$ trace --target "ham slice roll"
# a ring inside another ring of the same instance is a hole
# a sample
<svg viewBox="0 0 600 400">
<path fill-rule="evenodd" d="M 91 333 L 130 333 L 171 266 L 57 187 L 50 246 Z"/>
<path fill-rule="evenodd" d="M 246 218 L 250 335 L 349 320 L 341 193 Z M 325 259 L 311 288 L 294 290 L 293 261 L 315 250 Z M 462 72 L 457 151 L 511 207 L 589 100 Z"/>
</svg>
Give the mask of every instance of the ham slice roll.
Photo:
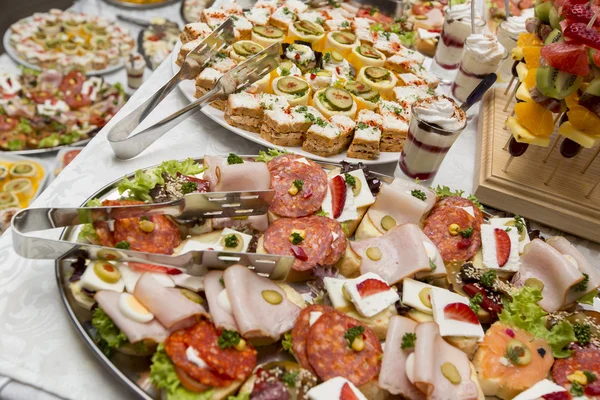
<svg viewBox="0 0 600 400">
<path fill-rule="evenodd" d="M 425 200 L 421 200 L 426 204 L 424 214 L 429 213 L 435 204 L 437 199 L 437 194 L 431 189 L 427 187 L 420 185 L 414 181 L 410 181 L 405 179 L 396 178 L 391 184 L 391 186 L 398 188 L 405 193 L 412 196 L 411 192 L 415 190 L 423 192 L 425 195 Z"/>
<path fill-rule="evenodd" d="M 207 298 L 210 312 L 212 319 L 216 327 L 229 330 L 238 331 L 239 329 L 233 316 L 231 305 L 228 295 L 223 283 L 223 271 L 214 270 L 207 273 L 204 278 L 205 293 Z"/>
<path fill-rule="evenodd" d="M 515 287 L 519 288 L 525 285 L 528 279 L 533 278 L 543 282 L 543 287 L 542 291 L 543 299 L 537 302 L 546 312 L 554 312 L 559 310 L 568 302 L 567 297 L 571 287 L 582 281 L 584 277 L 576 265 L 563 256 L 560 252 L 549 244 L 539 239 L 536 239 L 525 246 L 524 252 L 521 258 L 521 266 L 519 272 L 512 278 L 512 283 Z M 579 292 L 580 297 L 583 292 Z"/>
<path fill-rule="evenodd" d="M 260 232 L 264 232 L 269 226 L 267 213 L 263 215 L 250 216 L 245 219 L 217 218 L 212 220 L 212 225 L 214 229 L 221 229 L 228 228 L 240 231 L 247 228 L 253 229 Z"/>
<path fill-rule="evenodd" d="M 382 225 L 383 218 L 387 216 L 393 218 L 396 226 L 409 223 L 418 224 L 428 208 L 428 204 L 406 192 L 405 189 L 390 185 L 382 185 L 379 193 L 374 204 L 369 209 L 367 214 L 373 224 L 382 234 L 386 232 Z"/>
<path fill-rule="evenodd" d="M 278 340 L 282 334 L 292 329 L 301 309 L 287 298 L 286 293 L 275 283 L 267 278 L 261 277 L 246 267 L 239 265 L 234 265 L 226 269 L 223 275 L 225 285 L 231 305 L 233 315 L 242 336 L 252 339 L 267 339 Z"/>
<path fill-rule="evenodd" d="M 121 310 L 119 304 L 122 295 L 128 295 L 125 293 L 120 293 L 112 291 L 103 290 L 96 293 L 94 297 L 98 304 L 111 319 L 115 324 L 125 335 L 130 343 L 136 343 L 145 340 L 150 340 L 157 343 L 161 343 L 168 337 L 169 333 L 166 328 L 155 319 L 144 323 L 139 322 L 125 315 Z"/>
<path fill-rule="evenodd" d="M 187 328 L 194 325 L 200 317 L 210 317 L 201 305 L 192 301 L 183 295 L 179 289 L 173 288 L 165 288 L 155 279 L 149 273 L 145 273 L 138 281 L 135 287 L 134 294 L 141 304 L 149 310 L 161 324 L 171 331 Z"/>
<path fill-rule="evenodd" d="M 246 161 L 240 164 L 233 164 L 229 165 L 225 157 L 206 156 L 203 164 L 209 168 L 204 173 L 204 179 L 208 180 L 210 184 L 210 190 L 214 192 L 242 191 L 261 190 L 266 190 L 270 188 L 270 174 L 266 163 Z"/>
</svg>

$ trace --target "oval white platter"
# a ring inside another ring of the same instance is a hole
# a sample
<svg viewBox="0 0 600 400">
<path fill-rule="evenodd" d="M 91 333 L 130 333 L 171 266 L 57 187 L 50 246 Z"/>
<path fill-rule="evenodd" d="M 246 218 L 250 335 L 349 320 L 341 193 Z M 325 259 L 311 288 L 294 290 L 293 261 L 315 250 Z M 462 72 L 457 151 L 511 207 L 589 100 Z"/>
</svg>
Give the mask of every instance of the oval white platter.
<svg viewBox="0 0 600 400">
<path fill-rule="evenodd" d="M 337 155 L 326 157 L 319 156 L 303 150 L 301 147 L 278 146 L 262 138 L 259 134 L 255 133 L 229 125 L 225 120 L 223 111 L 219 110 L 209 105 L 201 109 L 204 114 L 217 123 L 232 132 L 236 134 L 263 146 L 291 152 L 316 160 L 328 162 L 339 162 L 345 160 L 355 163 L 360 162 L 364 164 L 384 164 L 398 162 L 400 154 L 400 152 L 381 152 L 378 158 L 373 160 L 365 160 L 348 157 L 345 151 Z M 184 80 L 179 85 L 179 89 L 189 102 L 196 100 L 194 96 L 195 90 L 195 80 Z M 176 64 L 177 56 L 181 47 L 181 42 L 178 41 L 171 54 L 170 62 L 171 62 L 173 74 L 177 73 L 181 68 Z"/>
</svg>

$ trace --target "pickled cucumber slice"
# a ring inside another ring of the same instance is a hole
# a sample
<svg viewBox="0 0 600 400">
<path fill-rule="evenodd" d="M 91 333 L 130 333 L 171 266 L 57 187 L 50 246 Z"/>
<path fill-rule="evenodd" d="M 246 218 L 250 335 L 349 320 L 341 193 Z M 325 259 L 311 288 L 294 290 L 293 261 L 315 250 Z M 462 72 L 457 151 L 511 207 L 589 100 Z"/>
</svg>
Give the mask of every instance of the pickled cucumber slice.
<svg viewBox="0 0 600 400">
<path fill-rule="evenodd" d="M 345 89 L 356 95 L 360 95 L 361 94 L 370 92 L 372 90 L 370 86 L 364 83 L 355 81 L 350 81 L 345 84 Z"/>
<path fill-rule="evenodd" d="M 294 27 L 299 31 L 305 34 L 309 35 L 318 36 L 324 34 L 324 31 L 322 27 L 312 22 L 305 20 L 301 20 L 294 23 Z"/>
<path fill-rule="evenodd" d="M 252 54 L 245 49 L 244 44 L 243 42 L 237 42 L 233 44 L 233 49 L 236 54 L 243 56 L 248 56 Z"/>
<path fill-rule="evenodd" d="M 325 98 L 330 105 L 336 110 L 342 111 L 346 111 L 351 109 L 353 105 L 353 99 L 350 93 L 344 89 L 333 87 L 329 87 L 324 91 Z"/>
<path fill-rule="evenodd" d="M 280 29 L 272 26 L 254 26 L 253 31 L 257 34 L 261 36 L 269 38 L 276 39 L 280 38 L 284 36 L 284 32 Z"/>
<path fill-rule="evenodd" d="M 316 72 L 316 75 L 319 76 L 331 77 L 332 75 L 333 74 L 329 71 L 325 70 L 320 70 Z"/>
<path fill-rule="evenodd" d="M 379 100 L 380 96 L 379 92 L 375 90 L 371 90 L 370 92 L 358 94 L 358 96 L 362 98 L 367 101 L 373 102 L 377 102 L 375 101 Z"/>
<path fill-rule="evenodd" d="M 331 37 L 337 42 L 341 44 L 348 45 L 353 44 L 356 40 L 356 35 L 350 32 L 342 31 L 338 32 L 334 32 Z"/>
<path fill-rule="evenodd" d="M 365 57 L 375 59 L 380 59 L 381 57 L 379 53 L 372 46 L 365 44 L 361 44 L 357 49 L 358 53 L 364 56 Z"/>
<path fill-rule="evenodd" d="M 249 41 L 245 41 L 247 42 L 242 42 L 242 45 L 246 52 L 247 52 L 253 55 L 258 53 L 263 50 L 264 50 L 263 46 L 260 45 L 256 43 Z"/>
<path fill-rule="evenodd" d="M 384 68 L 378 67 L 367 67 L 365 70 L 365 75 L 372 80 L 376 82 L 386 80 L 388 79 L 390 75 L 390 71 Z"/>
<path fill-rule="evenodd" d="M 282 77 L 277 83 L 278 89 L 285 93 L 292 94 L 296 94 L 304 92 L 308 89 L 308 83 L 302 80 L 295 77 Z"/>
<path fill-rule="evenodd" d="M 332 50 L 330 54 L 333 61 L 334 61 L 337 63 L 342 62 L 344 59 L 343 55 L 337 51 L 333 50 Z"/>
<path fill-rule="evenodd" d="M 293 68 L 294 64 L 289 60 L 284 60 L 280 62 L 279 66 L 281 70 L 285 70 L 289 71 Z"/>
</svg>

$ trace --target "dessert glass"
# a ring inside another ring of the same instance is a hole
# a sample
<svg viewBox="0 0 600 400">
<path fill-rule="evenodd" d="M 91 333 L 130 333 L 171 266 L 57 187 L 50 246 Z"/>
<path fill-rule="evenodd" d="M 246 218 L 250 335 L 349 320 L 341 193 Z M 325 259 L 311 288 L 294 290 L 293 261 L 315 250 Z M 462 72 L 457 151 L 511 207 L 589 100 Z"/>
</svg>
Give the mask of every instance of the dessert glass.
<svg viewBox="0 0 600 400">
<path fill-rule="evenodd" d="M 127 73 L 127 77 L 128 87 L 132 89 L 138 89 L 142 85 L 143 81 L 146 64 L 144 59 L 142 55 L 138 53 L 132 53 L 125 63 Z"/>
<path fill-rule="evenodd" d="M 520 33 L 516 33 L 510 29 L 507 25 L 510 23 L 506 20 L 501 22 L 498 29 L 498 40 L 507 51 L 510 56 L 513 49 L 517 46 L 517 41 Z M 508 57 L 502 63 L 499 69 L 499 78 L 503 81 L 509 81 L 512 75 L 511 69 L 513 64 L 512 58 Z"/>
<path fill-rule="evenodd" d="M 412 107 L 410 124 L 407 136 L 396 171 L 396 176 L 400 175 L 398 171 L 409 178 L 424 181 L 430 181 L 434 179 L 444 158 L 457 138 L 467 125 L 467 118 L 465 112 L 452 100 L 442 95 L 434 98 L 417 100 Z M 419 115 L 419 109 L 440 98 L 448 99 L 453 105 L 456 122 L 456 129 L 446 129 L 439 125 L 432 123 L 428 115 Z"/>
</svg>

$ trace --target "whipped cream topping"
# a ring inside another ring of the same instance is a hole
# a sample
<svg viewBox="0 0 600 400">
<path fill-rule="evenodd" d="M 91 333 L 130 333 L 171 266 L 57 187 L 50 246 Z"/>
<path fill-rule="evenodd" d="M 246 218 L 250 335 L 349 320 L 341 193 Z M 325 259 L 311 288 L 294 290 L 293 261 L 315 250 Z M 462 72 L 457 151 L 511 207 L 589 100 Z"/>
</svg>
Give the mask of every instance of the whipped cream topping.
<svg viewBox="0 0 600 400">
<path fill-rule="evenodd" d="M 315 55 L 312 49 L 306 45 L 296 44 L 291 44 L 286 50 L 285 56 L 288 59 L 299 64 L 307 64 L 315 60 Z"/>
<path fill-rule="evenodd" d="M 526 31 L 526 20 L 530 18 L 534 17 L 533 9 L 525 9 L 520 16 L 511 16 L 505 21 L 501 24 L 502 28 L 508 32 L 511 37 L 516 37 L 521 33 Z"/>
<path fill-rule="evenodd" d="M 135 72 L 142 70 L 145 68 L 145 62 L 142 55 L 140 53 L 134 52 L 133 52 L 127 59 L 125 63 L 126 68 L 128 71 Z"/>
<path fill-rule="evenodd" d="M 471 2 L 461 4 L 457 5 L 453 5 L 450 9 L 448 6 L 445 10 L 446 17 L 450 20 L 459 21 L 469 22 L 470 24 L 471 18 Z M 478 15 L 476 12 L 476 18 Z"/>
<path fill-rule="evenodd" d="M 467 56 L 467 52 L 479 62 L 484 63 L 496 64 L 508 55 L 504 47 L 500 44 L 496 38 L 488 34 L 470 34 L 465 41 L 466 50 L 463 59 Z"/>
<path fill-rule="evenodd" d="M 447 130 L 454 131 L 464 128 L 466 120 L 466 115 L 454 101 L 446 96 L 442 95 L 421 100 L 413 104 L 412 109 L 416 116 L 429 124 L 438 126 L 443 129 Z"/>
</svg>

